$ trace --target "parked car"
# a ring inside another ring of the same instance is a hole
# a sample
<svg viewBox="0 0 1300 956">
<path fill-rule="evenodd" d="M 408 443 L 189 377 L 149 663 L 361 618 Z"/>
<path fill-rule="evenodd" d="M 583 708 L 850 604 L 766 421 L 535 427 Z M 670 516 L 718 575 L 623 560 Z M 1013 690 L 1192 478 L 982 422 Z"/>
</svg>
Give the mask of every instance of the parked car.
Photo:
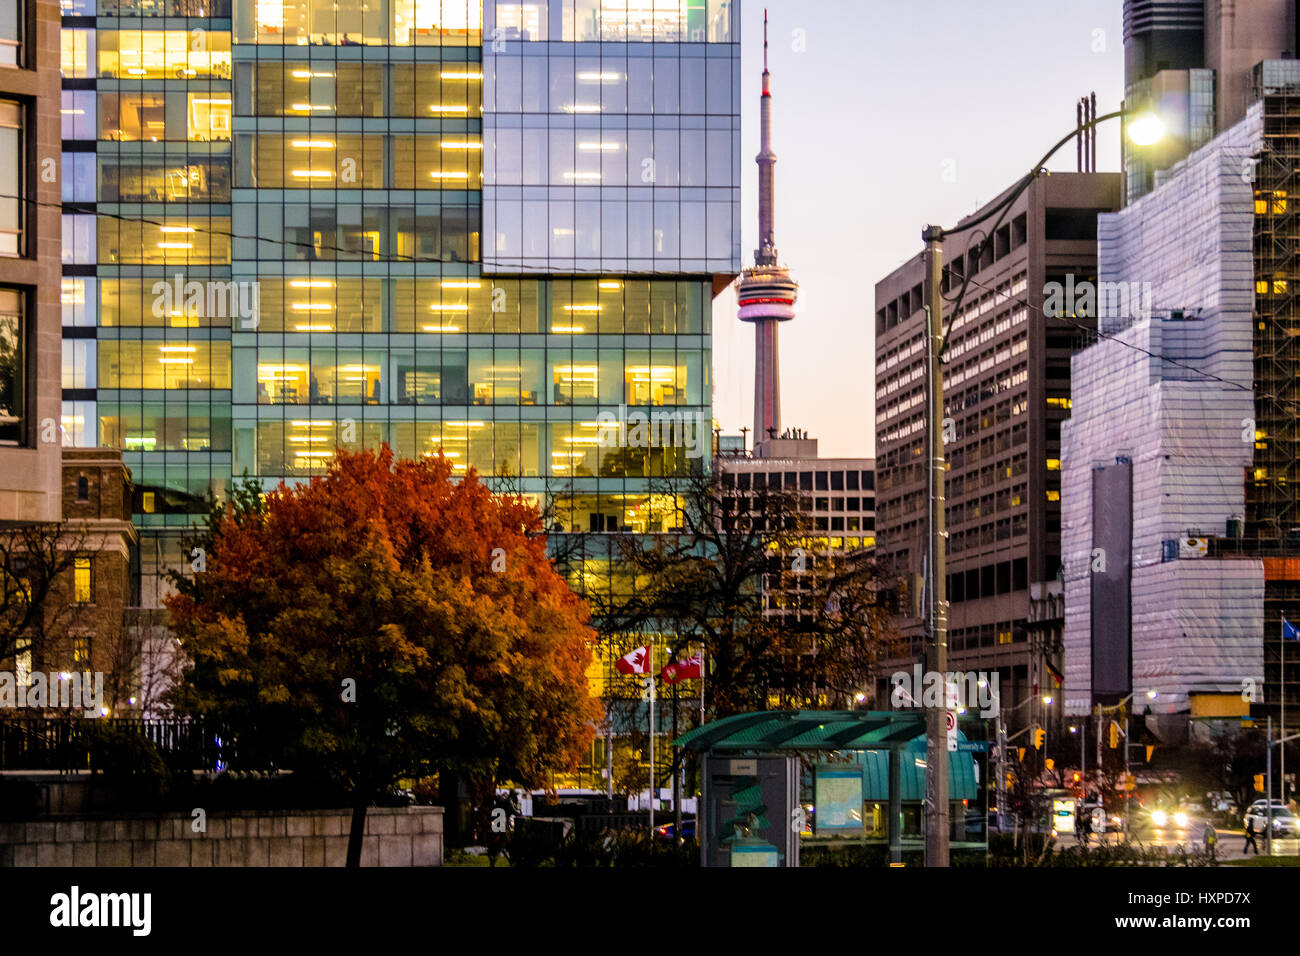
<svg viewBox="0 0 1300 956">
<path fill-rule="evenodd" d="M 667 840 L 672 840 L 676 838 L 676 828 L 674 823 L 668 823 L 657 827 L 655 833 L 657 838 Z M 694 819 L 683 819 L 681 830 L 683 839 L 690 839 L 695 837 L 696 829 Z"/>
</svg>

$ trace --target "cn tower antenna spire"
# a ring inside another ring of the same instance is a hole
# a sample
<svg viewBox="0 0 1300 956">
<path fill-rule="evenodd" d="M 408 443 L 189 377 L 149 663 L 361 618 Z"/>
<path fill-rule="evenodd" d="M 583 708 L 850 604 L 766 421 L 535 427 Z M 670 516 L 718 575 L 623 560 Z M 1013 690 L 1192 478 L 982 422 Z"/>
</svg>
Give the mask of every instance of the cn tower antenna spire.
<svg viewBox="0 0 1300 956">
<path fill-rule="evenodd" d="M 764 75 L 768 75 L 768 12 L 765 7 L 764 16 Z"/>
<path fill-rule="evenodd" d="M 774 168 L 777 158 L 773 150 L 772 107 L 772 98 L 768 57 L 768 27 L 767 10 L 764 12 L 764 65 L 760 106 L 760 152 L 756 159 L 759 170 L 759 246 L 755 253 L 755 260 L 757 265 L 775 265 L 778 260 L 774 234 Z"/>
</svg>

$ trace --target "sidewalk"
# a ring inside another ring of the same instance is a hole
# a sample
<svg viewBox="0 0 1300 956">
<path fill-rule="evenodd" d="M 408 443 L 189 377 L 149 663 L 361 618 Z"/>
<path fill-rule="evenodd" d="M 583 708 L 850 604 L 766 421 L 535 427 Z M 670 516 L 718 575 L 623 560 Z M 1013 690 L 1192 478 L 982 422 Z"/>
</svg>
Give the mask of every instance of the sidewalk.
<svg viewBox="0 0 1300 956">
<path fill-rule="evenodd" d="M 1216 856 L 1220 861 L 1244 859 L 1246 855 L 1243 851 L 1245 843 L 1244 830 L 1217 830 L 1218 842 L 1216 848 Z M 1189 851 L 1204 849 L 1199 833 L 1196 839 L 1186 837 L 1180 841 L 1176 834 L 1165 834 L 1163 839 L 1144 838 L 1134 833 L 1131 842 L 1149 846 L 1163 846 L 1173 850 L 1181 844 Z M 1300 839 L 1274 839 L 1273 856 L 1291 856 L 1300 855 Z M 1058 837 L 1058 846 L 1063 849 L 1077 845 L 1073 833 L 1061 833 Z M 1105 842 L 1110 846 L 1122 841 L 1122 833 L 1106 833 Z M 1265 843 L 1262 837 L 1257 839 L 1260 849 L 1260 855 L 1264 855 Z M 1095 847 L 1099 843 L 1095 835 L 1088 843 Z"/>
</svg>

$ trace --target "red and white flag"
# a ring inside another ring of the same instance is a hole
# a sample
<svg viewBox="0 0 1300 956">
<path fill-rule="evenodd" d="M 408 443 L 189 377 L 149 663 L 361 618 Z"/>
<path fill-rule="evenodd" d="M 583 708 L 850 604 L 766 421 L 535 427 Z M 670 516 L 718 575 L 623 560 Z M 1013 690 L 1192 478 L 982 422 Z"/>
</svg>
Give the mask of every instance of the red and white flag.
<svg viewBox="0 0 1300 956">
<path fill-rule="evenodd" d="M 628 675 L 651 673 L 650 651 L 648 646 L 642 646 L 619 659 L 616 663 L 616 669 L 619 673 Z"/>
<path fill-rule="evenodd" d="M 702 654 L 698 653 L 693 657 L 683 661 L 674 660 L 665 665 L 660 674 L 668 684 L 675 684 L 682 680 L 689 679 L 699 679 L 702 675 Z"/>
</svg>

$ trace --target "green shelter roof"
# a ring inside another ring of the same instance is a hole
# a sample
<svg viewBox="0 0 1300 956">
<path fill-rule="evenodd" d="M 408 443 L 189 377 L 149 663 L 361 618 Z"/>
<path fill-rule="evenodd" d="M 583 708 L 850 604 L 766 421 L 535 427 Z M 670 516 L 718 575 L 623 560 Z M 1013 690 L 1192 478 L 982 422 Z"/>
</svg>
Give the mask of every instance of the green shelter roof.
<svg viewBox="0 0 1300 956">
<path fill-rule="evenodd" d="M 903 745 L 925 732 L 925 716 L 922 710 L 901 710 L 897 711 L 774 711 L 734 715 L 701 726 L 679 737 L 674 744 L 696 752 L 724 750 L 827 750 L 882 749 Z"/>
</svg>

